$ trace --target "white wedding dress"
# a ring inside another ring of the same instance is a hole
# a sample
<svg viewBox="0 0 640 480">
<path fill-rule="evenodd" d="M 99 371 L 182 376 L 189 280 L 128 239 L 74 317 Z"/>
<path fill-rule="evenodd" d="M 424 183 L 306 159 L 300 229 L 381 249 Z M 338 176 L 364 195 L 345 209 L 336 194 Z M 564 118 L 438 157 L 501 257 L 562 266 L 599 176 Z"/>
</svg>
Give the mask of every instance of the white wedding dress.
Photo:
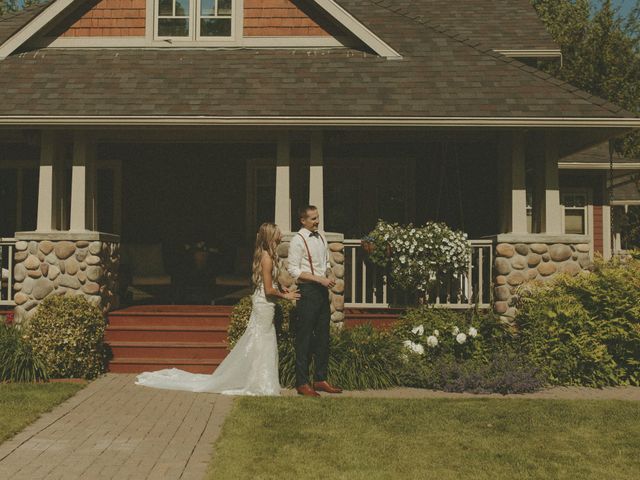
<svg viewBox="0 0 640 480">
<path fill-rule="evenodd" d="M 217 393 L 229 395 L 275 396 L 280 395 L 277 342 L 274 321 L 275 303 L 266 297 L 263 286 L 257 287 L 252 297 L 252 312 L 246 330 L 228 355 L 212 374 L 196 374 L 173 368 L 139 374 L 137 378 L 136 384 L 155 388 Z"/>
</svg>

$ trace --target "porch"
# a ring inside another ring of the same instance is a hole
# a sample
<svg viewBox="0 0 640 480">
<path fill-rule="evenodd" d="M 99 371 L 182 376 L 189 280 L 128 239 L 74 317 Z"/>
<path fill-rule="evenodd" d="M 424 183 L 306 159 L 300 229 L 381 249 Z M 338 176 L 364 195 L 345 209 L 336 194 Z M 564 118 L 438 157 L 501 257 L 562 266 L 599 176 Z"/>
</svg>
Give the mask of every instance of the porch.
<svg viewBox="0 0 640 480">
<path fill-rule="evenodd" d="M 176 283 L 194 273 L 183 253 L 184 244 L 203 240 L 220 252 L 208 277 L 213 287 L 227 282 L 228 290 L 211 296 L 213 302 L 230 294 L 230 302 L 247 292 L 252 241 L 258 224 L 273 219 L 286 233 L 297 229 L 296 208 L 310 202 L 321 209 L 321 228 L 328 232 L 334 247 L 334 259 L 342 280 L 334 293 L 333 320 L 344 321 L 344 308 L 383 309 L 406 306 L 412 301 L 389 287 L 388 276 L 369 265 L 358 240 L 373 227 L 378 218 L 402 223 L 438 220 L 470 234 L 473 253 L 465 274 L 442 283 L 427 299 L 434 305 L 450 308 L 491 307 L 498 234 L 514 233 L 521 236 L 519 242 L 555 244 L 564 240 L 566 213 L 560 202 L 558 163 L 561 156 L 593 140 L 570 130 L 562 137 L 552 130 L 517 131 L 459 128 L 311 129 L 194 129 L 68 130 L 19 131 L 1 137 L 7 145 L 2 167 L 16 170 L 23 180 L 16 183 L 15 216 L 4 224 L 2 234 L 16 238 L 3 243 L 5 277 L 1 302 L 26 309 L 38 301 L 23 286 L 42 277 L 51 280 L 43 264 L 65 261 L 50 255 L 59 242 L 76 242 L 74 249 L 95 249 L 100 272 L 93 271 L 92 280 L 68 281 L 62 288 L 82 290 L 109 311 L 127 299 L 113 274 L 106 286 L 107 262 L 118 264 L 119 282 L 132 282 L 136 272 L 126 271 L 137 258 L 147 268 L 147 282 L 137 286 L 165 292 L 142 300 L 148 303 L 186 302 L 174 296 Z M 38 259 L 39 274 L 23 265 L 16 279 L 15 267 L 31 255 Z M 593 255 L 594 247 L 587 230 L 573 244 L 588 245 L 588 255 Z M 63 277 L 85 271 L 79 267 L 63 273 Z M 27 192 L 34 193 L 37 201 L 26 202 Z M 62 287 L 52 279 L 52 290 Z"/>
</svg>

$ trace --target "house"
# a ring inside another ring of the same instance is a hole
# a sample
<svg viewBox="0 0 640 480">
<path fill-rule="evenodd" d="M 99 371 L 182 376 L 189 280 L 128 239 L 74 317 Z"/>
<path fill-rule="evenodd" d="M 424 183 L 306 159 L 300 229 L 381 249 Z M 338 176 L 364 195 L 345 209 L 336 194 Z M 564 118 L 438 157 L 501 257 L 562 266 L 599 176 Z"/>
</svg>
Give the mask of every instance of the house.
<svg viewBox="0 0 640 480">
<path fill-rule="evenodd" d="M 384 277 L 365 263 L 358 241 L 380 218 L 401 222 L 443 221 L 470 234 L 474 253 L 468 273 L 434 294 L 431 300 L 449 307 L 490 306 L 506 318 L 513 313 L 512 290 L 524 281 L 587 268 L 594 253 L 610 254 L 612 247 L 605 232 L 611 217 L 603 169 L 575 168 L 577 154 L 640 127 L 638 116 L 533 68 L 539 58 L 560 59 L 560 52 L 527 0 L 394 0 L 53 0 L 0 19 L 0 227 L 7 278 L 0 302 L 15 304 L 17 317 L 28 315 L 47 294 L 82 292 L 107 312 L 118 307 L 118 266 L 126 251 L 152 268 L 138 279 L 161 286 L 175 270 L 191 275 L 180 250 L 184 244 L 202 239 L 222 251 L 218 274 L 244 274 L 241 265 L 259 223 L 273 219 L 286 233 L 297 229 L 296 208 L 308 202 L 320 208 L 340 280 L 333 291 L 332 320 L 342 321 L 346 307 L 385 307 L 393 302 Z M 281 252 L 286 262 L 286 242 Z"/>
</svg>

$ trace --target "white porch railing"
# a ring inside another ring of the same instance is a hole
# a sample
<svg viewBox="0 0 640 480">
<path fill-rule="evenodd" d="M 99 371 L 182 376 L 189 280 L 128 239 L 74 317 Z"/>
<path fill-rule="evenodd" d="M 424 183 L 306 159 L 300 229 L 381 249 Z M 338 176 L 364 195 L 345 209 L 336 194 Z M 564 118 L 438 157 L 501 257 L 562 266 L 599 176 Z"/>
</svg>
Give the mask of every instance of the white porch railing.
<svg viewBox="0 0 640 480">
<path fill-rule="evenodd" d="M 14 306 L 15 304 L 13 300 L 13 287 L 14 279 L 13 270 L 14 266 L 13 262 L 14 256 L 14 251 L 16 240 L 11 238 L 0 238 L 0 306 Z"/>
<path fill-rule="evenodd" d="M 388 308 L 394 306 L 408 306 L 415 300 L 402 292 L 395 291 L 388 284 L 387 274 L 366 260 L 366 255 L 361 246 L 361 240 L 344 240 L 345 250 L 345 307 L 370 308 Z M 492 240 L 472 240 L 470 243 L 472 252 L 466 272 L 456 278 L 441 281 L 438 285 L 427 297 L 427 302 L 437 307 L 448 308 L 470 308 L 476 306 L 483 308 L 489 308 L 491 304 L 491 288 L 493 257 Z"/>
</svg>

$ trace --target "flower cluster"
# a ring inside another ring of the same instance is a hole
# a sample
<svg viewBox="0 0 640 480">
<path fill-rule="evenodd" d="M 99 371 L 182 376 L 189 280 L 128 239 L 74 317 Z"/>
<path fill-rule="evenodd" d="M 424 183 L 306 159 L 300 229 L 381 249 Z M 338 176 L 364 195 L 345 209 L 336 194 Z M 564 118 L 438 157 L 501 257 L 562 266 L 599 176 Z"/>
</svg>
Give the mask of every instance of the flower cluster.
<svg viewBox="0 0 640 480">
<path fill-rule="evenodd" d="M 405 289 L 425 292 L 440 278 L 463 273 L 467 269 L 471 250 L 466 233 L 455 231 L 442 223 L 428 222 L 420 227 L 415 227 L 411 224 L 405 226 L 390 223 L 380 220 L 373 231 L 364 239 L 373 243 L 376 247 L 370 255 L 371 261 L 378 266 L 389 268 L 393 286 Z"/>
<path fill-rule="evenodd" d="M 201 251 L 199 252 L 217 253 L 219 250 L 214 247 L 210 246 L 203 240 L 197 242 L 189 244 L 184 244 L 185 251 L 190 252 L 194 252 Z"/>
<path fill-rule="evenodd" d="M 424 355 L 425 351 L 424 346 L 433 349 L 448 341 L 446 338 L 442 338 L 439 329 L 434 329 L 431 335 L 425 335 L 425 328 L 422 324 L 410 329 L 414 337 L 414 340 L 404 340 L 403 345 L 410 350 L 420 355 Z M 457 344 L 462 345 L 478 336 L 478 330 L 471 325 L 465 334 L 457 325 L 450 328 L 451 336 Z"/>
</svg>

